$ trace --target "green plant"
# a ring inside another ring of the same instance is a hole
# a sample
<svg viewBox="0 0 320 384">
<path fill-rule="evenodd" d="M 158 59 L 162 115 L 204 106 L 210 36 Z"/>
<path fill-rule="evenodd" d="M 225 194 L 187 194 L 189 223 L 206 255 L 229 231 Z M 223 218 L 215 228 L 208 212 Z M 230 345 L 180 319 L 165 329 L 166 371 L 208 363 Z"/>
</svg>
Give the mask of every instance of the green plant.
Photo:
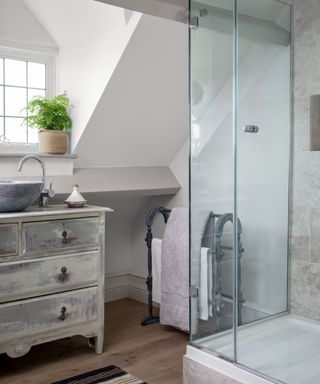
<svg viewBox="0 0 320 384">
<path fill-rule="evenodd" d="M 27 105 L 25 109 L 27 112 L 27 116 L 24 120 L 25 124 L 27 122 L 29 127 L 33 128 L 37 128 L 39 130 L 45 129 L 49 130 L 53 130 L 68 131 L 72 128 L 72 121 L 68 114 L 68 109 L 70 102 L 68 98 L 65 94 L 61 94 L 50 99 L 42 97 L 36 97 L 31 100 Z"/>
</svg>

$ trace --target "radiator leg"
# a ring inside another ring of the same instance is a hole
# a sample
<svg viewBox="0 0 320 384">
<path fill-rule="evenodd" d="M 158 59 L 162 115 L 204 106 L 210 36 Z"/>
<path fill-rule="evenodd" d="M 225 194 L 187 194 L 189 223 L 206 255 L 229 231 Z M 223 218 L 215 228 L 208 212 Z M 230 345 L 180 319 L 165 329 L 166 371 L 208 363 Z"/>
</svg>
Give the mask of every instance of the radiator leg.
<svg viewBox="0 0 320 384">
<path fill-rule="evenodd" d="M 154 316 L 153 313 L 152 289 L 152 253 L 151 249 L 152 237 L 151 226 L 148 226 L 148 228 L 145 240 L 147 244 L 148 252 L 148 275 L 146 283 L 147 284 L 148 292 L 148 315 L 141 321 L 141 325 L 144 326 L 155 323 L 159 322 L 159 316 Z"/>
</svg>

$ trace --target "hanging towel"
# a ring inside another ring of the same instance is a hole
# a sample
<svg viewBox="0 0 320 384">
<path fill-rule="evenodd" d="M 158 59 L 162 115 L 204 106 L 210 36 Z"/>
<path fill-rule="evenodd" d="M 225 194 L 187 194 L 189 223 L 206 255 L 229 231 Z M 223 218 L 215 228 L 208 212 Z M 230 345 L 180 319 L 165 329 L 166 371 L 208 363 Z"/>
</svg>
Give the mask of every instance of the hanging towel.
<svg viewBox="0 0 320 384">
<path fill-rule="evenodd" d="M 162 243 L 161 266 L 161 295 L 160 318 L 160 323 L 173 326 L 185 331 L 189 331 L 189 217 L 188 210 L 184 208 L 173 208 L 170 214 L 163 238 Z"/>
<path fill-rule="evenodd" d="M 151 246 L 152 254 L 152 279 L 153 279 L 152 283 L 153 292 L 152 290 L 153 301 L 159 304 L 161 303 L 161 250 L 162 240 L 160 239 L 154 238 L 153 237 Z"/>
<path fill-rule="evenodd" d="M 199 319 L 204 320 L 208 320 L 211 315 L 212 317 L 212 304 L 208 303 L 212 301 L 212 255 L 208 252 L 209 248 L 205 248 L 201 248 L 200 261 L 201 265 L 200 266 L 200 278 L 199 301 Z"/>
<path fill-rule="evenodd" d="M 162 241 L 161 262 L 161 292 L 160 323 L 174 326 L 188 332 L 195 333 L 198 327 L 198 298 L 191 298 L 191 328 L 189 325 L 189 213 L 188 209 L 182 208 L 174 208 L 171 212 Z M 191 258 L 190 262 L 191 266 L 191 284 L 200 288 L 200 268 L 201 242 L 209 216 L 210 211 L 198 210 L 193 210 L 192 215 Z"/>
<path fill-rule="evenodd" d="M 190 256 L 190 269 L 191 267 L 190 276 L 190 284 L 197 287 L 200 291 L 200 275 L 201 245 L 203 237 L 210 213 L 211 212 L 206 210 L 200 209 L 193 209 L 190 216 L 191 224 L 191 233 Z M 196 333 L 198 328 L 199 310 L 199 298 L 191 297 L 190 302 L 191 311 L 190 316 L 191 322 L 190 331 L 193 335 Z"/>
</svg>

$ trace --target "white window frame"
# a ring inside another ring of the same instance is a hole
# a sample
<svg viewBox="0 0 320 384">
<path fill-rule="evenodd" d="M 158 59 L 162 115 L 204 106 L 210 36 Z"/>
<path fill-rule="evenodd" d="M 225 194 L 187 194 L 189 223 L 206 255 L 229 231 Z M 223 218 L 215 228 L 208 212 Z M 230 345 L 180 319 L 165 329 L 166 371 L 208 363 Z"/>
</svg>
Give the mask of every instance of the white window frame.
<svg viewBox="0 0 320 384">
<path fill-rule="evenodd" d="M 37 63 L 41 63 L 46 65 L 46 97 L 50 98 L 56 95 L 56 58 L 54 54 L 46 52 L 30 51 L 25 49 L 15 48 L 0 47 L 0 56 L 9 59 L 14 59 L 33 62 Z M 38 143 L 6 143 L 0 142 L 0 153 L 10 153 L 14 152 L 21 153 L 34 153 L 38 151 Z"/>
</svg>

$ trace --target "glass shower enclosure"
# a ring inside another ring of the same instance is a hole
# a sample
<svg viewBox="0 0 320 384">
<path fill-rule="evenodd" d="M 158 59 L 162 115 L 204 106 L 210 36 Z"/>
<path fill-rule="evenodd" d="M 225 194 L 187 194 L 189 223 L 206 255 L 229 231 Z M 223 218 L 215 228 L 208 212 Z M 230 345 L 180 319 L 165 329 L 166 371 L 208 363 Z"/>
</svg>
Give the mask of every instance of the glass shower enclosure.
<svg viewBox="0 0 320 384">
<path fill-rule="evenodd" d="M 273 0 L 190 0 L 190 103 L 191 107 L 190 162 L 190 272 L 191 297 L 190 302 L 190 330 L 192 343 L 273 379 L 291 383 L 279 361 L 286 358 L 287 349 L 274 350 L 273 345 L 279 336 L 273 322 L 281 322 L 288 312 L 288 215 L 290 179 L 291 107 L 291 6 L 284 2 Z M 282 332 L 281 323 L 278 332 Z"/>
</svg>

